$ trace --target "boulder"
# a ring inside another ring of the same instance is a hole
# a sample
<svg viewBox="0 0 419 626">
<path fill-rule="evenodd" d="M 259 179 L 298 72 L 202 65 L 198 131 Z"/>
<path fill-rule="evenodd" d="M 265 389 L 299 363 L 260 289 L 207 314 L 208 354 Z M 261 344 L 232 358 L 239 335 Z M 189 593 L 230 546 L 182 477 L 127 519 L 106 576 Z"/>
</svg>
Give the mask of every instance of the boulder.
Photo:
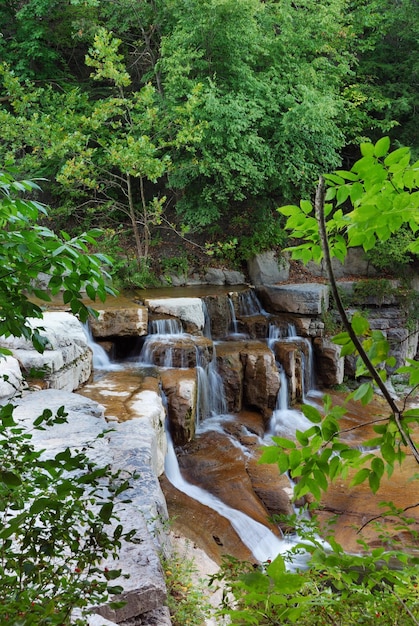
<svg viewBox="0 0 419 626">
<path fill-rule="evenodd" d="M 340 262 L 337 258 L 332 258 L 332 266 L 334 274 L 337 279 L 349 276 L 364 276 L 368 277 L 375 276 L 377 273 L 375 269 L 367 259 L 363 248 L 359 247 L 348 248 L 344 263 Z M 327 279 L 327 272 L 323 261 L 319 264 L 312 262 L 307 263 L 306 268 L 313 276 L 326 277 Z"/>
<path fill-rule="evenodd" d="M 245 277 L 243 273 L 235 270 L 229 270 L 225 269 L 224 272 L 225 279 L 225 283 L 228 285 L 242 285 L 246 283 L 246 281 Z"/>
<path fill-rule="evenodd" d="M 223 386 L 227 407 L 228 413 L 237 413 L 242 409 L 243 397 L 244 373 L 244 369 L 240 351 L 241 344 L 234 342 L 221 342 L 217 344 L 216 359 L 217 369 L 223 382 Z"/>
<path fill-rule="evenodd" d="M 136 532 L 136 543 L 122 541 L 118 561 L 106 560 L 101 565 L 115 569 L 122 568 L 124 574 L 130 574 L 129 578 L 122 577 L 114 582 L 124 588 L 123 594 L 112 599 L 123 599 L 126 603 L 121 609 L 113 609 L 107 604 L 93 608 L 94 612 L 111 621 L 118 623 L 160 608 L 165 604 L 167 595 L 164 578 L 160 563 L 159 552 L 163 547 L 159 542 L 158 532 L 150 533 L 148 520 L 159 519 L 163 524 L 167 519 L 166 503 L 153 467 L 155 451 L 150 444 L 150 424 L 144 419 L 136 419 L 118 424 L 114 423 L 111 432 L 104 416 L 104 408 L 91 400 L 77 394 L 54 390 L 44 390 L 25 394 L 18 402 L 14 417 L 21 423 L 30 424 L 46 407 L 54 412 L 62 405 L 68 414 L 67 423 L 54 425 L 42 431 L 33 431 L 33 443 L 44 450 L 43 455 L 48 458 L 68 447 L 75 449 L 85 449 L 91 460 L 101 466 L 110 465 L 114 470 L 137 471 L 141 479 L 133 482 L 128 495 L 131 501 L 122 504 L 118 511 L 121 523 L 126 531 L 132 527 Z"/>
<path fill-rule="evenodd" d="M 147 334 L 148 330 L 148 311 L 146 307 L 132 304 L 131 306 L 122 306 L 117 308 L 116 305 L 105 309 L 98 310 L 98 318 L 91 317 L 89 323 L 92 334 L 95 338 L 101 338 L 115 336 L 142 336 Z"/>
<path fill-rule="evenodd" d="M 78 319 L 72 314 L 65 312 L 45 312 L 42 319 L 31 318 L 27 321 L 34 328 L 40 329 L 40 334 L 48 339 L 47 346 L 42 354 L 36 351 L 31 342 L 23 337 L 0 337 L 0 345 L 11 350 L 18 361 L 27 378 L 43 379 L 43 385 L 51 388 L 72 391 L 78 388 L 89 379 L 92 371 L 92 352 L 88 344 L 87 335 Z"/>
<path fill-rule="evenodd" d="M 179 370 L 169 369 L 161 372 L 162 387 L 167 400 L 167 409 L 171 435 L 175 445 L 183 446 L 194 438 L 195 434 L 195 426 L 197 410 L 197 400 L 198 393 L 196 369 Z"/>
<path fill-rule="evenodd" d="M 257 289 L 257 294 L 266 309 L 275 313 L 290 313 L 308 315 L 319 315 L 329 307 L 329 289 L 325 284 L 311 283 L 300 283 L 302 284 L 278 285 L 266 285 L 262 286 Z"/>
<path fill-rule="evenodd" d="M 280 377 L 273 353 L 267 346 L 259 342 L 247 342 L 245 348 L 241 352 L 241 357 L 244 364 L 244 396 L 243 403 L 248 407 L 260 410 L 265 417 L 269 417 L 275 407 L 280 386 Z"/>
<path fill-rule="evenodd" d="M 17 358 L 10 356 L 6 356 L 0 359 L 0 405 L 6 403 L 17 393 L 21 391 L 23 384 L 23 377 Z"/>
<path fill-rule="evenodd" d="M 205 318 L 201 298 L 172 298 L 150 299 L 145 299 L 145 305 L 153 312 L 166 314 L 178 318 L 183 322 L 187 332 L 192 332 L 203 331 L 205 323 Z"/>
<path fill-rule="evenodd" d="M 252 284 L 256 286 L 269 284 L 269 285 L 288 280 L 289 276 L 289 261 L 283 257 L 279 260 L 278 259 L 275 251 L 267 251 L 256 255 L 248 261 L 248 272 Z"/>
<path fill-rule="evenodd" d="M 341 346 L 334 344 L 330 339 L 324 338 L 315 338 L 313 343 L 317 366 L 316 370 L 319 381 L 322 386 L 329 387 L 341 384 L 344 378 L 345 360 L 342 356 L 340 358 Z"/>
<path fill-rule="evenodd" d="M 231 317 L 230 300 L 227 294 L 221 294 L 217 295 L 208 295 L 203 297 L 203 302 L 205 305 L 209 322 L 209 335 L 215 340 L 221 339 L 227 336 L 231 328 Z"/>
</svg>

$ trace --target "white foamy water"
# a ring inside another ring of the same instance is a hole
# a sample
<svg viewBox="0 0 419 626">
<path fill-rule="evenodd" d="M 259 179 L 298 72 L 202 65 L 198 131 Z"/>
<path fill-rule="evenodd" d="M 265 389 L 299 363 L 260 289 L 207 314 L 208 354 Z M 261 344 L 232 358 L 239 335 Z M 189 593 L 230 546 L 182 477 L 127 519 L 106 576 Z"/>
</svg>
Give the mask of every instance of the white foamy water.
<svg viewBox="0 0 419 626">
<path fill-rule="evenodd" d="M 267 527 L 251 518 L 242 512 L 227 505 L 219 499 L 203 489 L 189 483 L 182 477 L 174 449 L 171 440 L 168 434 L 168 450 L 165 461 L 165 473 L 168 479 L 178 490 L 215 511 L 230 522 L 243 543 L 252 553 L 256 560 L 262 563 L 274 558 L 280 554 L 284 555 L 296 545 L 297 541 L 282 539 L 278 537 Z"/>
</svg>

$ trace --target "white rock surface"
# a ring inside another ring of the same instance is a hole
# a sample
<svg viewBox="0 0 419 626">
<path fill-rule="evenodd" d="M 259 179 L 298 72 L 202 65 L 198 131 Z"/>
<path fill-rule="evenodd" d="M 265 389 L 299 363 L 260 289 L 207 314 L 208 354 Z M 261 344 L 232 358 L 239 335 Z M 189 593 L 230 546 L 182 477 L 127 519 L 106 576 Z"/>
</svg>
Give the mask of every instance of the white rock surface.
<svg viewBox="0 0 419 626">
<path fill-rule="evenodd" d="M 173 298 L 151 299 L 145 300 L 145 304 L 149 307 L 150 310 L 156 313 L 161 313 L 171 315 L 179 318 L 183 321 L 193 325 L 199 330 L 204 329 L 205 319 L 202 302 L 200 298 L 187 298 Z"/>
<path fill-rule="evenodd" d="M 0 405 L 5 403 L 18 392 L 22 389 L 23 381 L 23 376 L 17 359 L 11 356 L 0 358 Z"/>
<path fill-rule="evenodd" d="M 29 425 L 46 407 L 54 411 L 63 405 L 68 413 L 67 423 L 54 425 L 42 431 L 34 430 L 32 443 L 45 450 L 45 456 L 52 456 L 67 447 L 74 449 L 85 449 L 90 458 L 100 466 L 110 464 L 115 470 L 120 469 L 137 472 L 139 476 L 127 494 L 132 502 L 121 505 L 120 518 L 125 530 L 135 528 L 139 543 L 122 543 L 118 562 L 104 562 L 103 566 L 122 568 L 123 573 L 131 575 L 128 581 L 124 578 L 115 582 L 123 585 L 124 591 L 120 597 L 126 601 L 124 608 L 115 611 L 106 605 L 94 609 L 104 618 L 119 623 L 144 613 L 158 609 L 165 603 L 166 589 L 158 552 L 165 547 L 157 531 L 159 523 L 163 525 L 168 517 L 165 500 L 153 467 L 155 450 L 150 433 L 150 422 L 146 419 L 134 419 L 128 422 L 108 424 L 105 419 L 103 408 L 95 402 L 80 395 L 58 390 L 48 389 L 24 394 L 17 402 L 15 418 Z M 95 438 L 109 428 L 115 429 L 99 439 Z M 149 522 L 154 526 L 152 535 Z M 101 626 L 100 620 L 95 625 Z"/>
<path fill-rule="evenodd" d="M 13 352 L 13 356 L 19 361 L 21 370 L 28 374 L 32 371 L 40 372 L 39 378 L 43 378 L 47 387 L 72 391 L 76 389 L 89 379 L 92 369 L 92 353 L 88 345 L 88 340 L 85 332 L 79 320 L 72 314 L 65 312 L 45 312 L 42 320 L 32 318 L 28 320 L 32 328 L 40 328 L 40 334 L 48 339 L 48 344 L 43 354 L 36 351 L 31 342 L 23 337 L 0 337 L 0 345 L 7 348 Z"/>
</svg>

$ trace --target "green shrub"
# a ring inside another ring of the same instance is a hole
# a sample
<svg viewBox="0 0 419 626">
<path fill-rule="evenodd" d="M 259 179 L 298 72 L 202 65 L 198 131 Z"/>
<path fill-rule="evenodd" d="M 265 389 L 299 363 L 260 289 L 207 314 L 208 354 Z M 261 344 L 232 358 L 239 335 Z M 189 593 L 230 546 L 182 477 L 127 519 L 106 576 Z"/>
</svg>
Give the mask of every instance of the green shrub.
<svg viewBox="0 0 419 626">
<path fill-rule="evenodd" d="M 8 404 L 0 408 L 0 623 L 16 626 L 66 626 L 74 609 L 81 609 L 81 616 L 71 623 L 79 625 L 86 624 L 87 608 L 107 601 L 109 594 L 119 594 L 123 589 L 112 582 L 122 574 L 120 570 L 109 570 L 100 562 L 108 556 L 117 557 L 122 539 L 130 541 L 136 532 L 122 529 L 117 513 L 118 499 L 129 487 L 130 476 L 121 472 L 114 473 L 109 467 L 100 467 L 90 460 L 84 451 L 66 449 L 47 459 L 33 445 L 31 432 L 24 426 L 16 422 L 13 416 L 14 405 Z M 46 410 L 34 421 L 33 428 L 43 430 L 55 423 L 66 422 L 65 410 L 62 406 L 53 417 L 51 410 Z M 114 603 L 115 608 L 122 603 Z"/>
</svg>

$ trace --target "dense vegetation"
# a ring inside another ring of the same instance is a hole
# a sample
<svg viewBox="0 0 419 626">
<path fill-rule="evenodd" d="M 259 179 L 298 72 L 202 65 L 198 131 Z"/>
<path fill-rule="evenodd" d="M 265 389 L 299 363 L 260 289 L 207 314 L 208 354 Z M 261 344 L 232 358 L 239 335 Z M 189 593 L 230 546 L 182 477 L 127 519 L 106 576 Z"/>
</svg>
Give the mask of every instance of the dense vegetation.
<svg viewBox="0 0 419 626">
<path fill-rule="evenodd" d="M 277 1 L 241 0 L 108 1 L 86 0 L 8 0 L 0 6 L 0 78 L 0 120 L 2 131 L 0 162 L 14 167 L 18 177 L 41 177 L 54 226 L 77 230 L 98 225 L 106 228 L 103 245 L 118 252 L 129 250 L 135 265 L 145 270 L 162 242 L 175 242 L 170 253 L 186 264 L 183 236 L 202 245 L 206 239 L 211 253 L 225 253 L 238 264 L 255 251 L 284 243 L 284 235 L 273 212 L 277 205 L 300 197 L 321 173 L 352 162 L 353 146 L 363 139 L 389 134 L 394 142 L 419 148 L 415 103 L 419 68 L 417 40 L 419 24 L 416 0 L 326 0 Z M 171 237 L 174 227 L 179 236 Z"/>
</svg>

